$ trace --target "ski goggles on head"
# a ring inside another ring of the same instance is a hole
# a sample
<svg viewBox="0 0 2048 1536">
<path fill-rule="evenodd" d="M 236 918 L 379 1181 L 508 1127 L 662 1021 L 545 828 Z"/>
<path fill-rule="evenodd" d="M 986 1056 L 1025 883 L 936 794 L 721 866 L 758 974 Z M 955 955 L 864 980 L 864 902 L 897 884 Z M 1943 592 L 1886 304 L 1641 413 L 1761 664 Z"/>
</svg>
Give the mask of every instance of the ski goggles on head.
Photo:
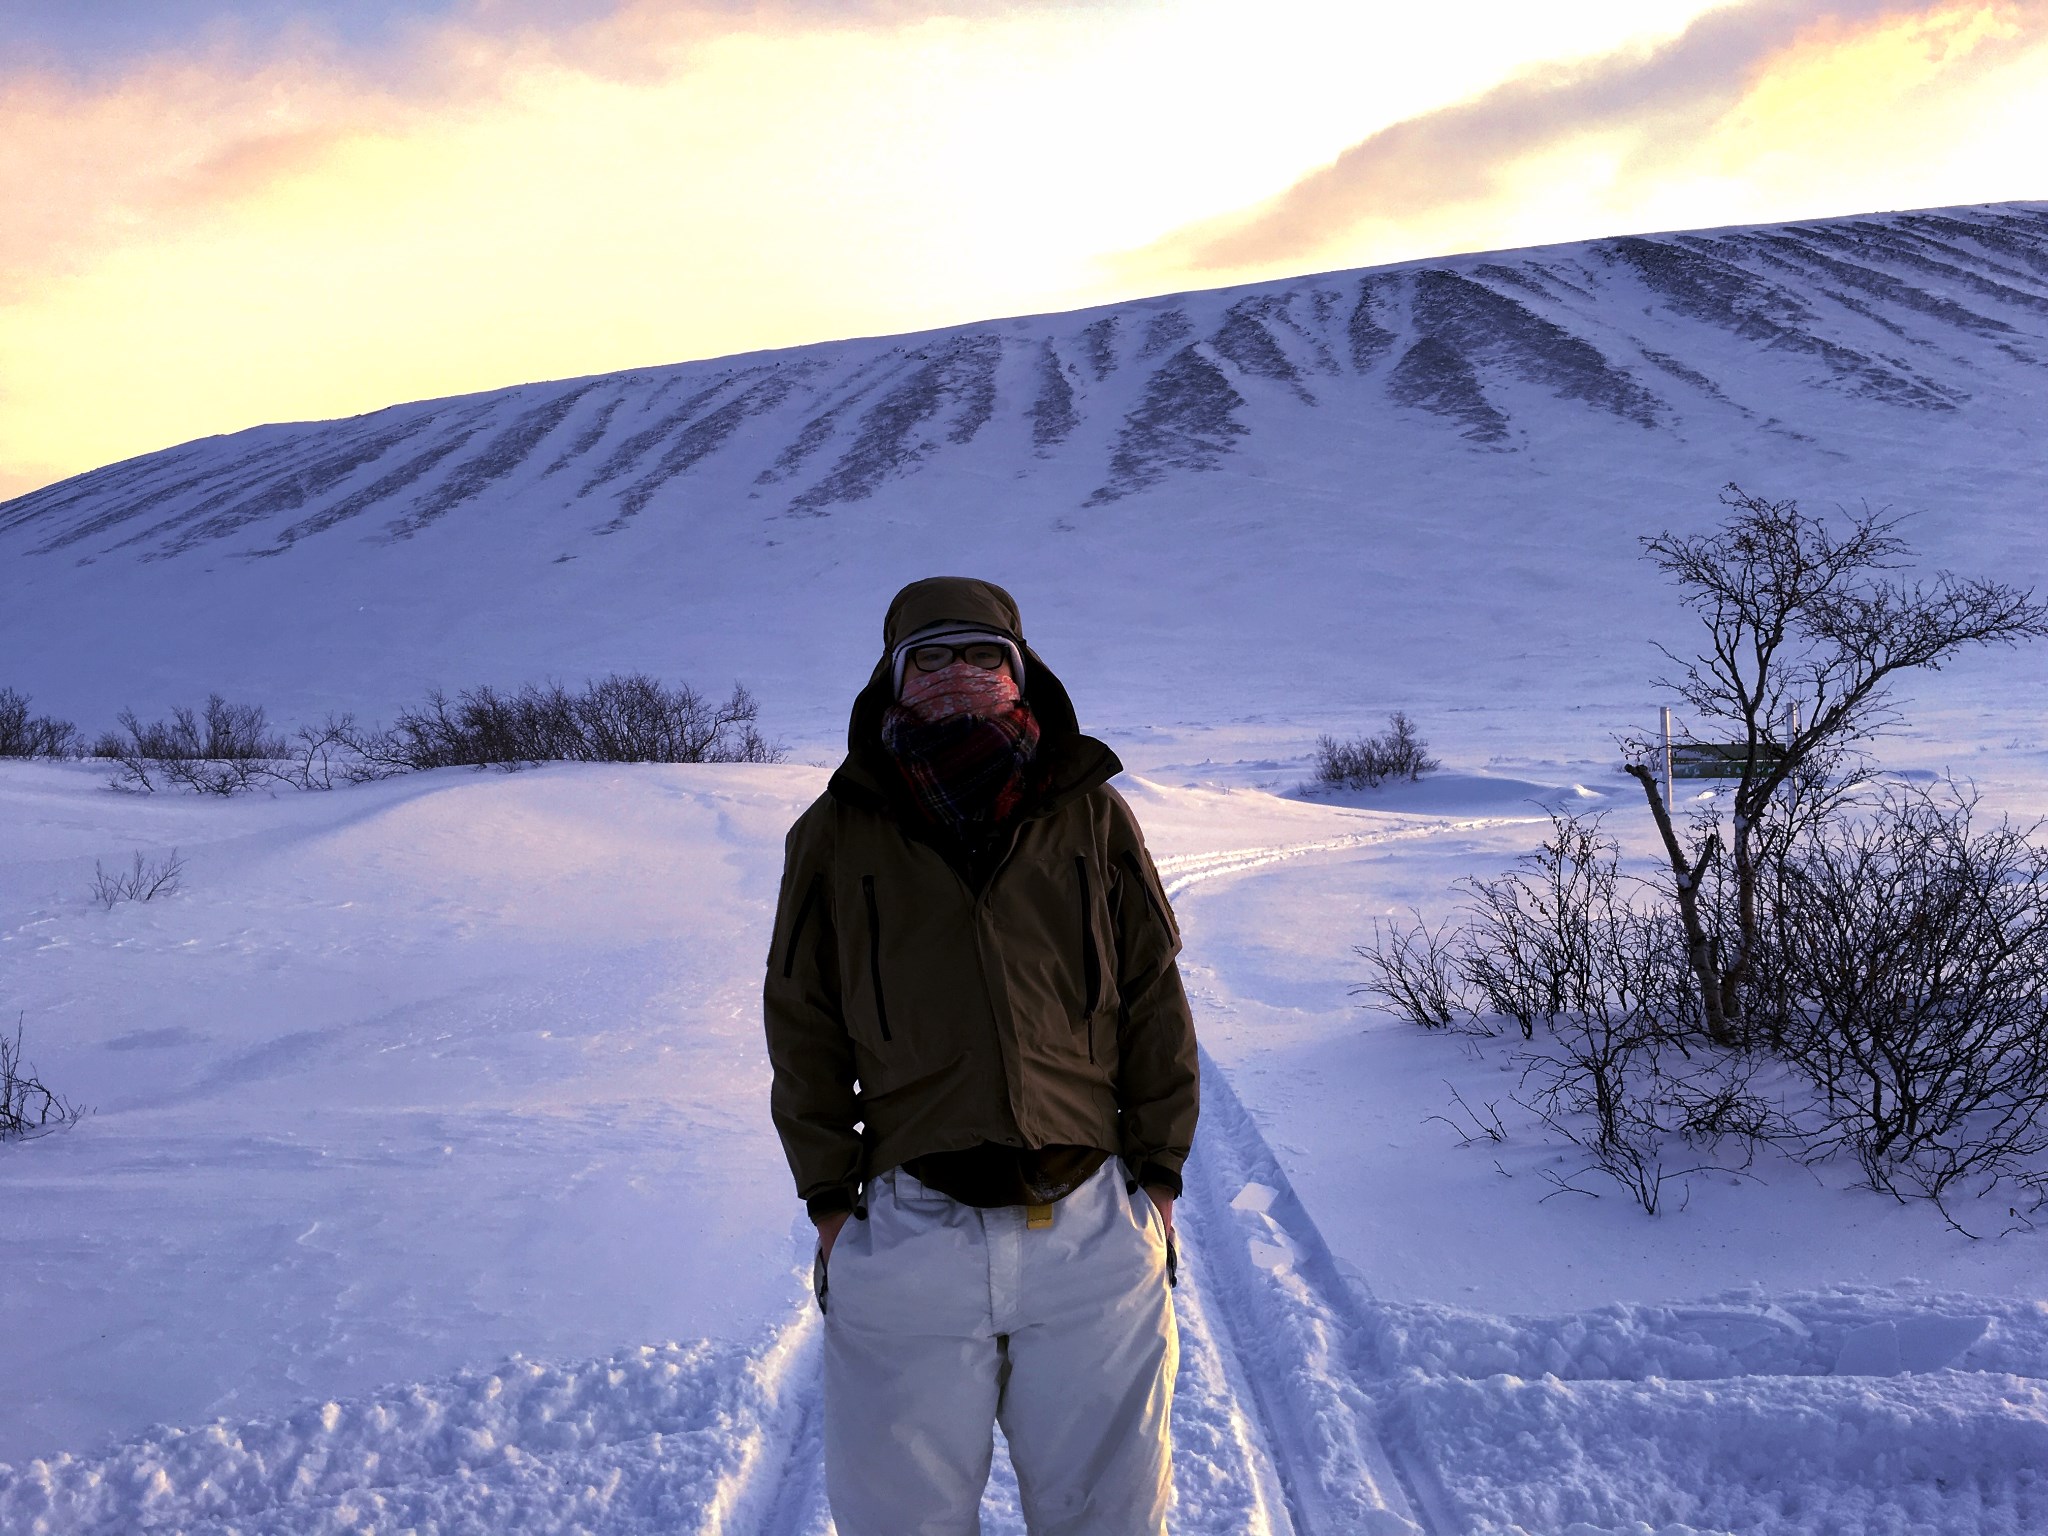
<svg viewBox="0 0 2048 1536">
<path fill-rule="evenodd" d="M 979 629 L 935 630 L 900 642 L 892 656 L 893 690 L 900 695 L 907 671 L 933 673 L 962 660 L 979 669 L 993 671 L 1007 662 L 1020 689 L 1024 681 L 1024 666 L 1019 648 L 1010 638 Z"/>
</svg>

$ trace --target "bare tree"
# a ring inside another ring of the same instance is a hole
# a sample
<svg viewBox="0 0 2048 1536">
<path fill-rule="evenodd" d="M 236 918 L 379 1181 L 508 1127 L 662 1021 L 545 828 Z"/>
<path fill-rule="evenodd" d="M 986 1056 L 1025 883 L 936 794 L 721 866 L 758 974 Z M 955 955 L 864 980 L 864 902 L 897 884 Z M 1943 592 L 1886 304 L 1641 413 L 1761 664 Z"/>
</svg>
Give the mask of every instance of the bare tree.
<svg viewBox="0 0 2048 1536">
<path fill-rule="evenodd" d="M 1903 518 L 1865 510 L 1838 530 L 1789 501 L 1770 501 L 1729 485 L 1720 498 L 1730 513 L 1712 532 L 1696 535 L 1665 533 L 1642 540 L 1647 555 L 1681 588 L 1681 602 L 1698 616 L 1707 631 L 1703 649 L 1689 657 L 1659 646 L 1679 671 L 1659 680 L 1702 721 L 1727 731 L 1738 766 L 1726 846 L 1717 828 L 1690 848 L 1681 837 L 1649 764 L 1633 761 L 1627 770 L 1641 782 L 1675 877 L 1678 907 L 1708 1033 L 1718 1044 L 1745 1044 L 1745 995 L 1759 952 L 1760 843 L 1784 792 L 1831 752 L 1847 750 L 1896 722 L 1888 686 L 1901 670 L 1935 669 L 1965 647 L 2048 636 L 2048 607 L 2009 585 L 1939 573 L 1929 582 L 1895 578 L 1912 553 L 1898 532 Z M 1726 933 L 1713 932 L 1699 902 L 1702 876 L 1725 851 L 1732 863 L 1734 920 Z"/>
</svg>

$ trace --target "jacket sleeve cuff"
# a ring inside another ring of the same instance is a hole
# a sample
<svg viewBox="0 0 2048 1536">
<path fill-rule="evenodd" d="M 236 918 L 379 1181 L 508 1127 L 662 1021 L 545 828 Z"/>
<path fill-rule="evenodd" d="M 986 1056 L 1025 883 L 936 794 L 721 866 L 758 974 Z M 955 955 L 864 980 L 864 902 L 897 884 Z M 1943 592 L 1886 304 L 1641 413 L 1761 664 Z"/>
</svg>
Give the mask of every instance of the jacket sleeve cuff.
<svg viewBox="0 0 2048 1536">
<path fill-rule="evenodd" d="M 1183 1180 L 1180 1172 L 1154 1160 L 1147 1160 L 1141 1164 L 1137 1174 L 1140 1186 L 1165 1188 L 1176 1200 L 1183 1193 Z"/>
<path fill-rule="evenodd" d="M 815 1224 L 831 1214 L 850 1213 L 854 1210 L 854 1203 L 851 1193 L 844 1186 L 835 1186 L 810 1196 L 805 1203 L 810 1218 Z"/>
<path fill-rule="evenodd" d="M 854 1209 L 854 1198 L 842 1183 L 825 1190 L 820 1190 L 803 1203 L 803 1207 L 811 1213 L 811 1221 L 822 1221 L 827 1217 L 834 1217 L 842 1211 Z"/>
</svg>

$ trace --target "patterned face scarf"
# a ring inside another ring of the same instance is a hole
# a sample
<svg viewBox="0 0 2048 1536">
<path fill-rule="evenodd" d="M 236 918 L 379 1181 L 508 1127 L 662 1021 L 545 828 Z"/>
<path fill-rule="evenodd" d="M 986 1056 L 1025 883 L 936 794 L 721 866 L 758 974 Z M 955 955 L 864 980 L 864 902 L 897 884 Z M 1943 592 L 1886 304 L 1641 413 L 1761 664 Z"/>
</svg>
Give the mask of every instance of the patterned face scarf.
<svg viewBox="0 0 2048 1536">
<path fill-rule="evenodd" d="M 1039 741 L 1039 725 L 1006 669 L 986 670 L 958 661 L 935 672 L 906 674 L 902 699 L 888 707 L 881 725 L 882 740 L 928 819 L 958 836 L 968 836 L 1000 825 L 1019 809 L 1029 790 L 1029 769 Z"/>
</svg>

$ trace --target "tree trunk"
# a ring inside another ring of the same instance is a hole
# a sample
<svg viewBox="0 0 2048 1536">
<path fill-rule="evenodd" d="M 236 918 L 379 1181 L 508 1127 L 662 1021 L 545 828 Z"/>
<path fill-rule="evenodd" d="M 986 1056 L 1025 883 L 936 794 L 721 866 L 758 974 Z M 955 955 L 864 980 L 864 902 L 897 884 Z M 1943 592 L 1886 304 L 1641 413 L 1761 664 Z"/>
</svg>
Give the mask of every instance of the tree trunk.
<svg viewBox="0 0 2048 1536">
<path fill-rule="evenodd" d="M 1734 821 L 1732 852 L 1736 882 L 1738 929 L 1734 956 L 1721 975 L 1721 991 L 1724 1016 L 1733 1042 L 1740 1044 L 1746 1034 L 1744 999 L 1758 943 L 1758 873 L 1755 860 L 1754 820 L 1738 805 Z"/>
<path fill-rule="evenodd" d="M 1711 836 L 1697 863 L 1689 864 L 1657 785 L 1654 773 L 1642 764 L 1630 764 L 1626 770 L 1643 784 L 1650 808 L 1674 872 L 1678 906 L 1685 936 L 1689 963 L 1697 979 L 1708 1036 L 1716 1045 L 1729 1046 L 1736 1044 L 1725 1007 L 1721 967 L 1717 964 L 1713 943 L 1699 916 L 1698 879 L 1718 850 L 1718 839 Z"/>
</svg>

